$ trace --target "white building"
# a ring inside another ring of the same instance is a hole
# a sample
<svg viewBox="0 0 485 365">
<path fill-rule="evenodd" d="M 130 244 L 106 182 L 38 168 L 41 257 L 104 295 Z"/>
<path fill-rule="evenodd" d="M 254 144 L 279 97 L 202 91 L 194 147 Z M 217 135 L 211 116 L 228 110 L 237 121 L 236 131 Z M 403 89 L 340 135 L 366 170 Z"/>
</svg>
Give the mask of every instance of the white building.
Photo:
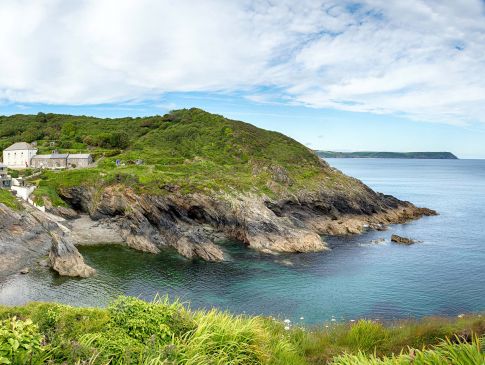
<svg viewBox="0 0 485 365">
<path fill-rule="evenodd" d="M 18 142 L 5 149 L 3 152 L 3 164 L 11 168 L 23 168 L 30 167 L 31 160 L 33 156 L 37 155 L 37 149 L 30 144 L 25 142 Z"/>
</svg>

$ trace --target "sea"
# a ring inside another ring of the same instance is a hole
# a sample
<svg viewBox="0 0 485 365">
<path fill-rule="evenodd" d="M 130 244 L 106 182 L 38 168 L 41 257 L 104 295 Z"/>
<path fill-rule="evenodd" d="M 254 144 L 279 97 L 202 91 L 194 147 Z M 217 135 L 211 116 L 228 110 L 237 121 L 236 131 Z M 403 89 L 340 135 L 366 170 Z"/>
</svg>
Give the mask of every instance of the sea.
<svg viewBox="0 0 485 365">
<path fill-rule="evenodd" d="M 185 260 L 170 250 L 156 255 L 134 251 L 123 246 L 101 245 L 79 248 L 87 263 L 98 271 L 93 278 L 79 279 L 60 277 L 49 269 L 35 267 L 26 275 L 14 275 L 0 280 L 0 304 L 17 305 L 32 301 L 54 301 L 80 306 L 104 306 L 120 295 L 129 295 L 152 301 L 157 295 L 180 299 L 193 309 L 209 309 L 214 307 L 234 313 L 271 316 L 309 325 L 366 318 L 382 321 L 429 316 L 457 316 L 464 313 L 485 311 L 485 160 L 334 159 L 326 159 L 331 165 L 369 185 L 373 189 L 439 212 L 438 216 L 425 218 L 402 225 L 391 225 L 387 231 L 369 231 L 361 235 L 341 237 L 323 237 L 331 249 L 320 253 L 270 255 L 253 251 L 237 241 L 221 243 L 231 259 L 221 263 Z M 410 246 L 394 244 L 389 240 L 393 233 L 420 241 Z"/>
</svg>

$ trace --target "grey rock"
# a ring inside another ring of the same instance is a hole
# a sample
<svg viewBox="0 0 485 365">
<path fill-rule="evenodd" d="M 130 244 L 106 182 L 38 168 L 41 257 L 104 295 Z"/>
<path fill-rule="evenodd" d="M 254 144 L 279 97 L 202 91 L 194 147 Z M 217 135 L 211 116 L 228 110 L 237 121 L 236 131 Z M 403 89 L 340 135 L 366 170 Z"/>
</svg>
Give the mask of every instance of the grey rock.
<svg viewBox="0 0 485 365">
<path fill-rule="evenodd" d="M 86 278 L 95 274 L 96 270 L 85 264 L 84 259 L 72 243 L 64 237 L 62 233 L 52 232 L 53 243 L 49 255 L 51 267 L 61 275 L 63 276 L 80 277 Z"/>
<path fill-rule="evenodd" d="M 406 245 L 410 245 L 416 243 L 416 241 L 412 239 L 404 237 L 403 237 L 393 234 L 391 237 L 391 241 L 395 243 Z"/>
<path fill-rule="evenodd" d="M 38 263 L 40 267 L 50 267 L 50 263 L 48 259 L 41 259 L 43 260 L 39 260 Z"/>
</svg>

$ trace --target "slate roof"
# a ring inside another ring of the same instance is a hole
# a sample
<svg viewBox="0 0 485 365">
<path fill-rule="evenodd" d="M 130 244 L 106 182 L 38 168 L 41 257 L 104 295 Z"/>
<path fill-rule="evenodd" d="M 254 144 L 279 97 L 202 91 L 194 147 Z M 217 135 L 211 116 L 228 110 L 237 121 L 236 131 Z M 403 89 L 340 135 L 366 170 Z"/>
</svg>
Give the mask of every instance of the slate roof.
<svg viewBox="0 0 485 365">
<path fill-rule="evenodd" d="M 37 150 L 31 144 L 24 142 L 17 142 L 5 149 L 5 151 L 26 150 Z"/>
<path fill-rule="evenodd" d="M 68 158 L 81 159 L 88 159 L 92 156 L 89 154 L 69 154 Z"/>
<path fill-rule="evenodd" d="M 51 154 L 49 155 L 36 155 L 31 158 L 33 159 L 66 159 L 68 156 L 68 154 Z"/>
<path fill-rule="evenodd" d="M 89 154 L 51 154 L 49 155 L 36 155 L 32 158 L 35 159 L 64 159 L 68 158 L 81 159 L 87 159 L 91 157 L 91 155 Z"/>
</svg>

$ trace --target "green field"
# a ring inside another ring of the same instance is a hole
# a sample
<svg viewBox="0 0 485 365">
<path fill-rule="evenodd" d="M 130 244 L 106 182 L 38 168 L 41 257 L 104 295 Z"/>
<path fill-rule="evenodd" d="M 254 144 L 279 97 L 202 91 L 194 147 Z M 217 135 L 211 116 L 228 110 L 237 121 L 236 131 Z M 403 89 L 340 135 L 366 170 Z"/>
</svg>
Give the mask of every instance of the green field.
<svg viewBox="0 0 485 365">
<path fill-rule="evenodd" d="M 485 319 L 478 315 L 454 319 L 432 318 L 417 322 L 413 321 L 396 322 L 386 325 L 376 322 L 363 320 L 353 323 L 335 324 L 310 328 L 294 326 L 272 318 L 243 316 L 237 316 L 216 310 L 204 311 L 192 311 L 180 303 L 161 300 L 151 303 L 128 297 L 120 297 L 106 308 L 77 308 L 59 304 L 33 303 L 20 307 L 0 307 L 0 364 L 189 364 L 193 365 L 260 364 L 298 365 L 309 364 L 478 364 L 484 364 L 485 358 L 482 337 L 485 333 Z"/>
</svg>

